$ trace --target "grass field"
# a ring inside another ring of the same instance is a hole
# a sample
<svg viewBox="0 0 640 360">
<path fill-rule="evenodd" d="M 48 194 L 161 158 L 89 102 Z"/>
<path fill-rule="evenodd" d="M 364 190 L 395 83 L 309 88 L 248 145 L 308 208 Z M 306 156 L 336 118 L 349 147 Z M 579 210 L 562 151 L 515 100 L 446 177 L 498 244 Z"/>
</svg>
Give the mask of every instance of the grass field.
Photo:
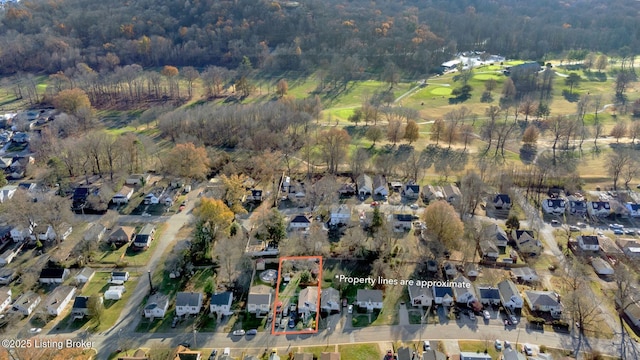
<svg viewBox="0 0 640 360">
<path fill-rule="evenodd" d="M 338 346 L 338 349 L 341 354 L 341 359 L 346 360 L 377 359 L 381 357 L 380 351 L 376 344 L 355 344 L 353 345 L 342 345 Z"/>
</svg>

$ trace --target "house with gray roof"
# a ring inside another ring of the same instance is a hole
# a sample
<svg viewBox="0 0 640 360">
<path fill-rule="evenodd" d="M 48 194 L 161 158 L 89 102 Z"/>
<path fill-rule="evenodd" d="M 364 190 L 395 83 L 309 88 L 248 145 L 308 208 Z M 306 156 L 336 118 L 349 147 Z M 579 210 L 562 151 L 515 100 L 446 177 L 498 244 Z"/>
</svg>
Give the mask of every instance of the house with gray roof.
<svg viewBox="0 0 640 360">
<path fill-rule="evenodd" d="M 383 292 L 380 290 L 358 289 L 356 296 L 356 302 L 359 307 L 368 310 L 366 311 L 381 310 L 383 307 Z"/>
<path fill-rule="evenodd" d="M 225 292 L 212 294 L 210 301 L 210 312 L 215 313 L 221 315 L 232 315 L 233 313 L 231 309 L 233 298 L 233 293 L 229 291 Z"/>
<path fill-rule="evenodd" d="M 563 307 L 560 301 L 560 297 L 557 293 L 550 291 L 524 291 L 525 296 L 524 298 L 529 309 L 533 311 L 546 312 L 550 313 L 553 318 L 558 318 L 562 315 Z"/>
<path fill-rule="evenodd" d="M 180 316 L 191 315 L 195 315 L 199 314 L 202 308 L 203 302 L 203 294 L 194 292 L 178 292 L 176 296 L 176 315 Z"/>
<path fill-rule="evenodd" d="M 513 311 L 517 309 L 522 309 L 523 304 L 523 300 L 515 284 L 510 280 L 505 280 L 500 282 L 497 286 L 499 291 L 501 304 L 504 308 L 509 309 Z"/>
</svg>

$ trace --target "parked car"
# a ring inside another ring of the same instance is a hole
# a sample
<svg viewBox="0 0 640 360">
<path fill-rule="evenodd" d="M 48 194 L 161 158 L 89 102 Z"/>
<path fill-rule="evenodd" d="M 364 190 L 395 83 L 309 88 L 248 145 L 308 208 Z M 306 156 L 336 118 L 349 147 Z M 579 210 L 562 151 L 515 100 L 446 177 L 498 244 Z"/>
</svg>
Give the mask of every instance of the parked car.
<svg viewBox="0 0 640 360">
<path fill-rule="evenodd" d="M 420 207 L 416 204 L 411 204 L 410 207 L 412 209 L 416 210 Z"/>
<path fill-rule="evenodd" d="M 509 341 L 505 340 L 504 343 L 504 348 L 511 348 L 511 345 Z"/>
<path fill-rule="evenodd" d="M 178 317 L 174 317 L 171 325 L 171 328 L 175 328 L 177 326 L 179 319 Z"/>
<path fill-rule="evenodd" d="M 208 359 L 209 360 L 215 360 L 216 357 L 218 353 L 218 350 L 216 349 L 214 349 L 210 355 Z"/>
<path fill-rule="evenodd" d="M 246 334 L 245 330 L 241 329 L 237 329 L 239 330 L 234 330 L 232 333 L 232 335 L 237 336 L 242 336 Z"/>
<path fill-rule="evenodd" d="M 184 347 L 187 348 L 191 348 L 191 346 L 190 342 L 185 341 L 179 344 L 179 345 Z"/>
<path fill-rule="evenodd" d="M 614 229 L 623 229 L 624 227 L 624 225 L 619 224 L 615 223 L 614 224 L 610 224 L 609 227 L 609 228 Z"/>
<path fill-rule="evenodd" d="M 625 229 L 624 232 L 625 235 L 636 235 L 636 231 L 633 229 Z"/>
<path fill-rule="evenodd" d="M 623 235 L 624 233 L 625 232 L 621 229 L 614 229 L 613 232 L 615 235 Z"/>
<path fill-rule="evenodd" d="M 288 307 L 284 307 L 283 310 L 282 314 L 284 316 L 282 317 L 287 317 L 289 314 L 289 309 Z"/>
<path fill-rule="evenodd" d="M 501 349 L 502 351 L 503 346 L 500 340 L 496 339 L 494 345 L 496 349 L 500 351 Z"/>
<path fill-rule="evenodd" d="M 527 344 L 523 344 L 522 351 L 528 356 L 533 356 L 533 350 L 531 346 Z"/>
<path fill-rule="evenodd" d="M 510 315 L 509 317 L 510 323 L 514 325 L 518 324 L 518 320 L 515 315 Z"/>
<path fill-rule="evenodd" d="M 560 224 L 561 223 L 557 220 L 551 220 L 551 225 L 554 226 L 559 226 Z"/>
<path fill-rule="evenodd" d="M 297 308 L 296 304 L 291 304 L 290 307 L 290 311 L 292 312 L 294 312 L 298 309 Z"/>
<path fill-rule="evenodd" d="M 471 321 L 475 321 L 476 319 L 476 318 L 475 314 L 471 311 L 469 313 L 469 317 Z"/>
<path fill-rule="evenodd" d="M 580 230 L 581 229 L 577 226 L 572 226 L 574 225 L 570 226 L 569 225 L 569 230 L 572 232 L 579 232 Z"/>
<path fill-rule="evenodd" d="M 36 334 L 41 332 L 43 330 L 40 328 L 32 328 L 28 331 L 32 334 Z"/>
<path fill-rule="evenodd" d="M 295 326 L 295 318 L 291 318 L 288 323 L 288 327 L 291 329 L 293 329 Z"/>
<path fill-rule="evenodd" d="M 348 305 L 347 312 L 348 314 L 352 314 L 353 312 L 353 305 Z"/>
<path fill-rule="evenodd" d="M 580 222 L 579 221 L 576 225 L 581 228 L 586 228 L 587 226 L 587 224 Z"/>
<path fill-rule="evenodd" d="M 230 356 L 230 348 L 226 347 L 228 348 L 224 348 L 223 355 Z"/>
<path fill-rule="evenodd" d="M 430 341 L 426 340 L 424 340 L 423 343 L 423 351 L 426 351 L 431 349 L 430 345 Z"/>
<path fill-rule="evenodd" d="M 257 335 L 257 329 L 251 329 L 246 332 L 246 335 L 248 335 L 252 336 Z"/>
<path fill-rule="evenodd" d="M 483 312 L 483 316 L 485 320 L 490 320 L 491 316 L 489 311 L 488 310 L 484 310 Z"/>
</svg>

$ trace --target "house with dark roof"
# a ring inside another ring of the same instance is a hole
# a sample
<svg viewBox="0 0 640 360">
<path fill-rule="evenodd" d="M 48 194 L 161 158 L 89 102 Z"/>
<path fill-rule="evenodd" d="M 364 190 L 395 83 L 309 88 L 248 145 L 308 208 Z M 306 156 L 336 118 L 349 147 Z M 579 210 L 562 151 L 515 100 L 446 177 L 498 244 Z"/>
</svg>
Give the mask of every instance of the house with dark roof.
<svg viewBox="0 0 640 360">
<path fill-rule="evenodd" d="M 479 296 L 479 299 L 482 304 L 486 306 L 491 306 L 500 305 L 501 300 L 500 299 L 500 293 L 498 288 L 490 286 L 477 286 L 477 292 Z"/>
<path fill-rule="evenodd" d="M 226 292 L 216 293 L 211 296 L 210 303 L 210 312 L 215 313 L 219 315 L 230 315 L 234 314 L 231 308 L 233 300 L 233 293 L 229 291 Z"/>
<path fill-rule="evenodd" d="M 58 286 L 49 294 L 45 300 L 45 306 L 46 310 L 49 315 L 56 316 L 60 315 L 65 308 L 71 301 L 74 297 L 76 293 L 76 288 L 71 286 Z"/>
<path fill-rule="evenodd" d="M 259 202 L 261 202 L 263 198 L 263 191 L 259 189 L 251 189 L 246 197 L 246 201 Z"/>
<path fill-rule="evenodd" d="M 129 280 L 130 275 L 128 272 L 124 271 L 112 271 L 111 274 L 109 282 L 111 284 L 119 285 L 123 285 L 125 282 Z"/>
<path fill-rule="evenodd" d="M 545 213 L 550 214 L 556 215 L 560 215 L 564 213 L 566 209 L 566 201 L 561 198 L 548 198 L 542 201 L 542 208 Z"/>
<path fill-rule="evenodd" d="M 163 318 L 166 314 L 169 304 L 169 298 L 166 294 L 156 293 L 149 297 L 143 311 L 144 311 L 144 316 L 149 319 Z"/>
<path fill-rule="evenodd" d="M 496 194 L 493 200 L 493 205 L 495 209 L 506 210 L 510 209 L 512 204 L 510 196 L 507 194 Z"/>
<path fill-rule="evenodd" d="M 447 360 L 447 356 L 443 353 L 437 350 L 431 349 L 427 349 L 429 350 L 425 350 L 422 354 L 422 360 Z"/>
<path fill-rule="evenodd" d="M 341 186 L 338 190 L 339 195 L 342 197 L 350 197 L 355 195 L 357 191 L 356 190 L 356 184 L 352 183 L 346 183 L 341 185 Z"/>
<path fill-rule="evenodd" d="M 89 301 L 90 297 L 86 296 L 76 296 L 73 305 L 71 313 L 73 319 L 82 319 L 86 316 L 88 316 L 90 312 L 89 307 Z M 100 296 L 100 302 L 103 302 L 103 298 Z"/>
<path fill-rule="evenodd" d="M 155 230 L 155 225 L 151 224 L 146 224 L 140 231 L 140 232 L 135 235 L 133 242 L 133 247 L 137 249 L 147 249 L 151 244 L 154 239 L 156 228 Z"/>
<path fill-rule="evenodd" d="M 497 286 L 499 291 L 500 301 L 503 307 L 512 311 L 514 311 L 517 309 L 522 309 L 524 303 L 522 298 L 515 284 L 510 280 L 506 280 L 499 282 Z"/>
<path fill-rule="evenodd" d="M 453 295 L 454 295 L 452 287 L 439 286 L 435 286 L 431 289 L 433 289 L 433 293 L 434 303 L 437 305 L 449 306 L 453 305 L 454 299 Z"/>
<path fill-rule="evenodd" d="M 322 289 L 320 301 L 321 301 L 320 306 L 321 310 L 327 314 L 336 313 L 340 311 L 340 294 L 338 290 L 334 288 L 329 287 L 329 288 Z"/>
<path fill-rule="evenodd" d="M 592 201 L 587 203 L 587 213 L 592 217 L 606 217 L 610 215 L 611 211 L 611 205 L 609 201 Z"/>
<path fill-rule="evenodd" d="M 308 230 L 311 225 L 311 217 L 307 215 L 301 214 L 292 218 L 289 224 L 289 229 L 292 230 Z"/>
<path fill-rule="evenodd" d="M 417 307 L 428 307 L 432 306 L 434 299 L 433 290 L 431 287 L 427 287 L 416 285 L 409 285 L 407 287 L 411 304 L 412 306 Z"/>
<path fill-rule="evenodd" d="M 524 295 L 525 302 L 531 311 L 546 312 L 550 313 L 551 317 L 558 318 L 562 315 L 563 307 L 560 301 L 560 297 L 557 293 L 550 291 L 524 291 L 525 297 Z"/>
<path fill-rule="evenodd" d="M 203 302 L 203 294 L 194 292 L 178 292 L 176 296 L 176 315 L 179 316 L 191 315 L 195 315 L 199 314 L 202 308 Z"/>
<path fill-rule="evenodd" d="M 579 198 L 574 196 L 570 196 L 568 199 L 568 205 L 567 210 L 570 215 L 577 216 L 582 216 L 587 214 L 587 201 L 582 198 Z"/>
<path fill-rule="evenodd" d="M 398 348 L 396 354 L 396 358 L 394 359 L 401 360 L 413 360 L 412 357 L 412 350 L 407 347 L 402 347 Z"/>
<path fill-rule="evenodd" d="M 640 217 L 640 205 L 639 203 L 635 203 L 627 202 L 625 205 L 625 206 L 629 212 L 629 216 L 630 216 L 634 218 Z"/>
<path fill-rule="evenodd" d="M 172 360 L 202 360 L 202 356 L 200 351 L 194 351 L 183 347 L 181 345 L 176 353 L 176 357 Z"/>
<path fill-rule="evenodd" d="M 535 239 L 533 231 L 529 230 L 513 230 L 513 237 L 516 243 L 516 245 L 520 253 L 524 256 L 536 256 L 540 254 L 542 250 L 542 244 L 539 240 Z"/>
<path fill-rule="evenodd" d="M 383 292 L 380 290 L 358 289 L 356 296 L 356 303 L 358 307 L 365 309 L 369 312 L 373 311 L 375 309 L 380 311 L 383 307 Z"/>
<path fill-rule="evenodd" d="M 394 214 L 393 217 L 393 223 L 394 231 L 398 232 L 409 231 L 411 230 L 412 226 L 413 217 L 409 214 Z"/>
<path fill-rule="evenodd" d="M 42 284 L 61 284 L 69 275 L 69 270 L 64 268 L 45 268 L 40 271 L 39 282 Z"/>
<path fill-rule="evenodd" d="M 577 240 L 579 248 L 583 251 L 598 251 L 600 250 L 600 246 L 598 236 L 594 235 L 581 235 L 577 237 Z"/>
<path fill-rule="evenodd" d="M 412 182 L 406 184 L 405 185 L 402 192 L 403 196 L 408 199 L 416 199 L 419 197 L 420 193 L 420 187 L 419 185 Z"/>
</svg>

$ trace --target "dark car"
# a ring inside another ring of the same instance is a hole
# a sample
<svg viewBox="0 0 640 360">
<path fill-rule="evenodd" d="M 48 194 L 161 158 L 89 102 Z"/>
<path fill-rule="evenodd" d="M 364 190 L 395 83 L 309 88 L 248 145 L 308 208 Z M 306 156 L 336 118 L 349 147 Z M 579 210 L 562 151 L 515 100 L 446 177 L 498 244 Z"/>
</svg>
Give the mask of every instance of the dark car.
<svg viewBox="0 0 640 360">
<path fill-rule="evenodd" d="M 292 318 L 290 319 L 288 324 L 289 328 L 293 329 L 295 326 L 295 318 Z"/>
<path fill-rule="evenodd" d="M 214 349 L 210 355 L 208 359 L 209 360 L 214 360 L 216 357 L 218 352 L 217 349 Z"/>
<path fill-rule="evenodd" d="M 246 330 L 246 335 L 252 336 L 257 335 L 257 329 L 251 329 L 247 331 Z"/>
<path fill-rule="evenodd" d="M 190 342 L 185 341 L 179 344 L 179 345 L 184 347 L 186 348 L 190 348 L 191 346 Z"/>
</svg>

